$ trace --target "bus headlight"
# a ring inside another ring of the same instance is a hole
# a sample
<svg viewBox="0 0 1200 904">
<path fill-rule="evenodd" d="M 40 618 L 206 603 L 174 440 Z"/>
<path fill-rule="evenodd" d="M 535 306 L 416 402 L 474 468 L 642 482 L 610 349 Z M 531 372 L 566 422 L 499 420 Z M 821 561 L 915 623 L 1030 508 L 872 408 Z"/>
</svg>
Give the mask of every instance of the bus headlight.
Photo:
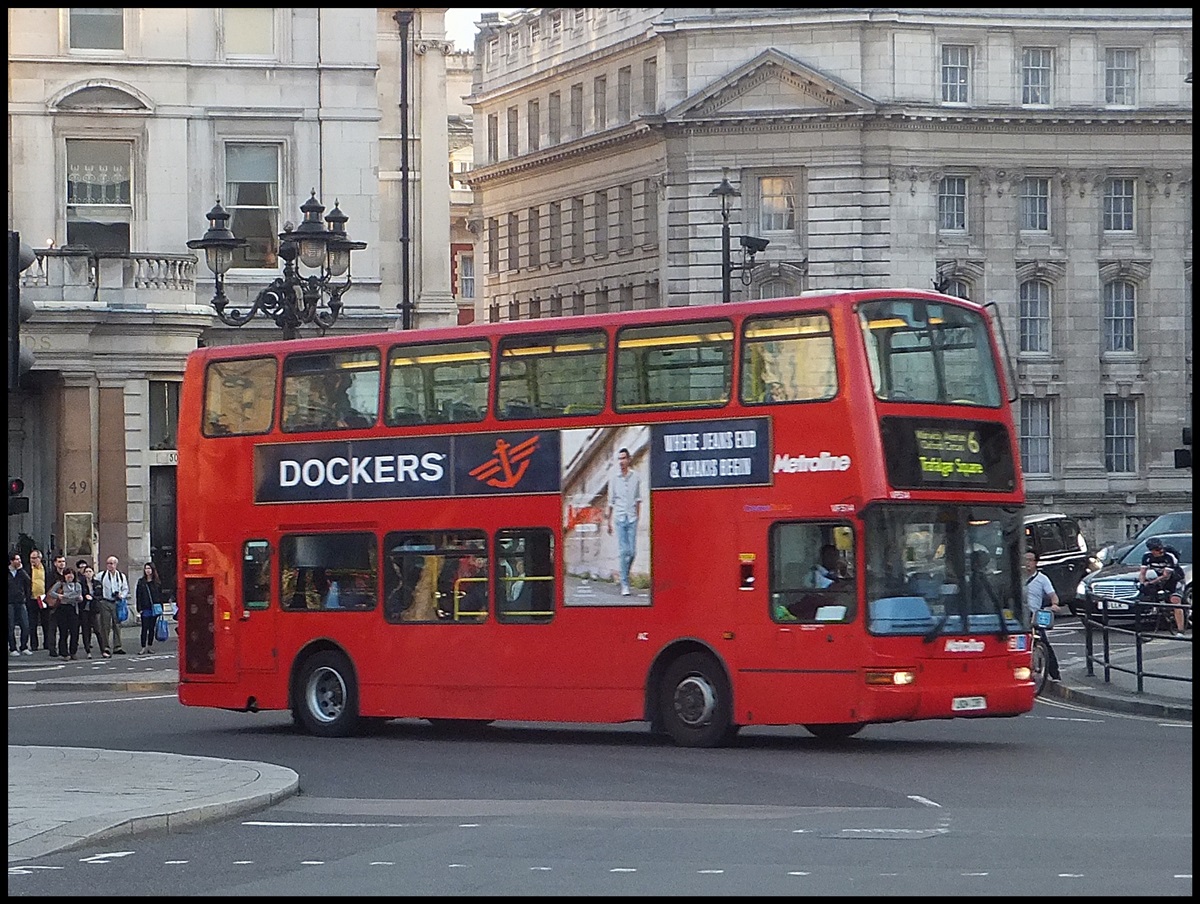
<svg viewBox="0 0 1200 904">
<path fill-rule="evenodd" d="M 903 686 L 913 684 L 915 680 L 915 673 L 905 670 L 868 670 L 865 675 L 867 685 L 882 686 Z"/>
</svg>

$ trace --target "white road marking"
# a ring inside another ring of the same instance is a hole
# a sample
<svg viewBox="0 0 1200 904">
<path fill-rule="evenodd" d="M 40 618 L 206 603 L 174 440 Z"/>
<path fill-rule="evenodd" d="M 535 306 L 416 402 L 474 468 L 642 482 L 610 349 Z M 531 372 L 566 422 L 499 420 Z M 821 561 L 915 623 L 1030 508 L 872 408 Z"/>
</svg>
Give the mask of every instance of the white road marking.
<svg viewBox="0 0 1200 904">
<path fill-rule="evenodd" d="M 301 865 L 324 865 L 324 861 L 316 860 L 308 860 L 304 861 L 300 861 Z"/>
<path fill-rule="evenodd" d="M 54 703 L 45 703 L 9 706 L 8 711 L 66 706 L 77 706 L 81 705 L 92 706 L 105 703 L 120 703 L 150 700 L 177 699 L 177 694 L 128 697 L 115 697 L 110 699 L 81 701 L 66 701 Z"/>
<path fill-rule="evenodd" d="M 919 795 L 907 795 L 907 798 L 926 806 L 934 808 L 941 808 L 941 805 L 929 799 Z"/>
<path fill-rule="evenodd" d="M 396 862 L 392 861 L 373 861 L 368 865 L 374 866 L 379 865 L 394 866 Z"/>
<path fill-rule="evenodd" d="M 714 874 L 719 875 L 724 873 L 724 869 L 703 869 L 701 870 L 697 870 L 698 874 Z"/>
<path fill-rule="evenodd" d="M 66 867 L 56 866 L 49 866 L 23 865 L 21 866 L 10 866 L 7 873 L 11 876 L 26 875 L 31 875 L 36 870 L 62 870 Z"/>
<path fill-rule="evenodd" d="M 809 872 L 801 871 L 790 871 L 786 874 L 793 876 L 808 876 L 812 874 Z"/>
<path fill-rule="evenodd" d="M 552 871 L 552 867 L 544 866 L 535 866 L 530 868 L 530 871 Z"/>
<path fill-rule="evenodd" d="M 190 863 L 188 860 L 169 860 L 164 862 L 165 865 L 178 865 Z"/>
<path fill-rule="evenodd" d="M 86 858 L 80 858 L 79 862 L 86 863 L 107 863 L 114 859 L 135 855 L 133 851 L 118 851 L 93 855 Z"/>
<path fill-rule="evenodd" d="M 609 871 L 612 873 L 633 873 L 637 872 L 637 868 L 611 868 Z"/>
<path fill-rule="evenodd" d="M 241 824 L 246 826 L 263 827 L 296 827 L 309 828 L 313 827 L 332 828 L 386 827 L 390 828 L 401 827 L 413 827 L 417 825 L 413 823 L 349 822 L 284 822 L 262 821 L 246 821 Z"/>
</svg>

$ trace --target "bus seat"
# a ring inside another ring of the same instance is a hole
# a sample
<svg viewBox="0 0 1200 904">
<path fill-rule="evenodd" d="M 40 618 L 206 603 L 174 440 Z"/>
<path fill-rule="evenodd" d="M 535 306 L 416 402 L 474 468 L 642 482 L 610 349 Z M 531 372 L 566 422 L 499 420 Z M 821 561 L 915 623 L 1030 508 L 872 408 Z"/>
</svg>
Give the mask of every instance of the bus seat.
<svg viewBox="0 0 1200 904">
<path fill-rule="evenodd" d="M 410 408 L 396 407 L 392 413 L 391 424 L 396 426 L 411 425 L 417 425 L 425 423 L 425 419 L 420 412 Z"/>
</svg>

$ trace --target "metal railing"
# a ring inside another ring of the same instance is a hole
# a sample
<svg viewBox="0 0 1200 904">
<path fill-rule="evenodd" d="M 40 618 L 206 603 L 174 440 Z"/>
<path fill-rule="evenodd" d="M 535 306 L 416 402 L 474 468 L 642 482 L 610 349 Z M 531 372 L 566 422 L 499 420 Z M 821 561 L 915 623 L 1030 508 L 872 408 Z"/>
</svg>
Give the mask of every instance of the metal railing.
<svg viewBox="0 0 1200 904">
<path fill-rule="evenodd" d="M 1107 596 L 1093 596 L 1089 598 L 1102 604 L 1098 616 L 1088 610 L 1081 613 L 1085 628 L 1085 646 L 1088 677 L 1095 677 L 1094 665 L 1102 666 L 1104 683 L 1110 683 L 1113 671 L 1136 676 L 1138 694 L 1144 692 L 1144 678 L 1192 683 L 1191 675 L 1167 674 L 1146 670 L 1142 647 L 1147 643 L 1163 641 L 1191 644 L 1193 638 L 1158 630 L 1163 610 L 1183 610 L 1187 620 L 1191 607 L 1167 602 L 1143 603 L 1134 602 L 1132 627 L 1122 627 L 1111 623 L 1108 608 L 1108 602 L 1129 604 L 1129 601 Z M 1112 662 L 1113 638 L 1132 637 L 1135 651 L 1135 667 L 1131 668 Z M 1096 656 L 1094 637 L 1097 633 L 1101 638 L 1101 654 Z M 1174 625 L 1173 611 L 1170 615 L 1172 625 Z"/>
</svg>

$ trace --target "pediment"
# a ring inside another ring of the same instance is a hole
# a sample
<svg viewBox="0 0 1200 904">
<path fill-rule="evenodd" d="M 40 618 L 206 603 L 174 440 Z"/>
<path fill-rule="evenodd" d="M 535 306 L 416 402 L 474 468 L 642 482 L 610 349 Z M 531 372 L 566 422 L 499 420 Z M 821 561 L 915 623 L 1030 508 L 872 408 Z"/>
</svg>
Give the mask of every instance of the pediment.
<svg viewBox="0 0 1200 904">
<path fill-rule="evenodd" d="M 768 49 L 675 107 L 667 115 L 667 119 L 684 119 L 740 117 L 757 114 L 776 115 L 839 113 L 874 111 L 875 103 L 871 98 L 775 49 Z"/>
<path fill-rule="evenodd" d="M 50 101 L 49 105 L 51 109 L 62 112 L 85 112 L 108 111 L 152 112 L 152 104 L 147 96 L 128 85 L 98 80 L 91 80 L 72 85 L 60 91 Z"/>
</svg>

